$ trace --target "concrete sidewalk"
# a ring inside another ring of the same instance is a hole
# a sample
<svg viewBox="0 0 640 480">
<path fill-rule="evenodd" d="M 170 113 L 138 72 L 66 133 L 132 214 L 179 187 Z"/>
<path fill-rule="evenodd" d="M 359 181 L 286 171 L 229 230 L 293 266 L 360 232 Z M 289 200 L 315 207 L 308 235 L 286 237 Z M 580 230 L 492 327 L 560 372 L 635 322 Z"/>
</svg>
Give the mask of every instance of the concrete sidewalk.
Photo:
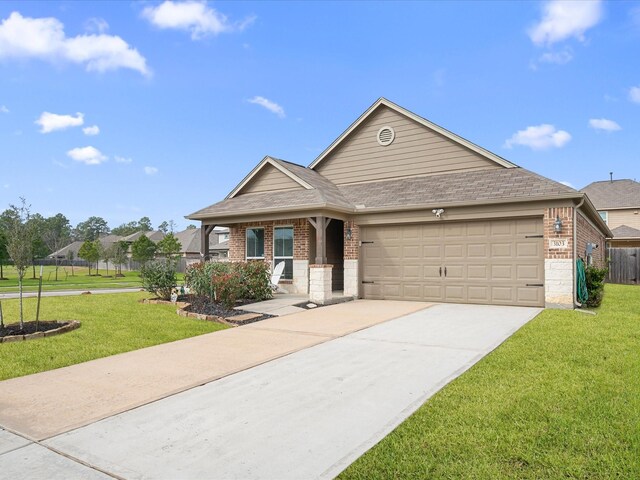
<svg viewBox="0 0 640 480">
<path fill-rule="evenodd" d="M 403 421 L 432 395 L 474 364 L 537 314 L 541 309 L 463 305 L 436 305 L 289 355 L 37 443 L 25 444 L 24 438 L 0 431 L 0 477 L 39 480 L 54 478 L 269 479 L 333 478 Z M 323 331 L 342 326 L 341 318 L 332 320 L 334 325 L 317 325 L 324 318 L 309 319 L 308 314 L 320 314 L 330 307 L 305 313 L 299 323 L 291 321 L 294 316 L 277 318 L 268 325 L 271 333 L 293 333 L 292 328 L 303 328 L 306 335 L 324 338 Z M 356 329 L 363 324 L 352 320 L 343 330 Z M 354 302 L 335 307 L 373 306 Z M 245 329 L 259 333 L 256 325 Z"/>
<path fill-rule="evenodd" d="M 385 321 L 426 308 L 429 304 L 414 302 L 371 301 L 359 300 L 266 320 L 245 326 L 226 330 L 104 358 L 68 367 L 0 382 L 0 426 L 19 433 L 30 439 L 41 440 L 163 398 L 292 353 Z"/>
<path fill-rule="evenodd" d="M 143 289 L 140 287 L 132 287 L 130 288 L 114 288 L 75 290 L 44 291 L 41 293 L 42 297 L 73 296 L 85 294 L 87 292 L 94 294 L 102 294 L 125 293 L 138 292 Z M 19 293 L 0 293 L 0 300 L 9 299 L 15 299 L 19 298 Z M 23 292 L 23 298 L 30 298 L 37 297 L 37 292 Z"/>
</svg>

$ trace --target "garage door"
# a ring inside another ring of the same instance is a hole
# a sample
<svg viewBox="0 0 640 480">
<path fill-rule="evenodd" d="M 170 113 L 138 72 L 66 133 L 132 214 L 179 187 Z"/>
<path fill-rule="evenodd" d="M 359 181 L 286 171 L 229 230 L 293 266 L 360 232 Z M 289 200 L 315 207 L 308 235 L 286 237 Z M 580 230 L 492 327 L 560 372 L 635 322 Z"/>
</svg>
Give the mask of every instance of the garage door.
<svg viewBox="0 0 640 480">
<path fill-rule="evenodd" d="M 457 223 L 418 224 L 412 225 L 363 227 L 361 235 L 362 293 L 364 298 L 532 306 L 544 306 L 544 275 L 543 228 L 541 219 L 520 219 Z"/>
</svg>

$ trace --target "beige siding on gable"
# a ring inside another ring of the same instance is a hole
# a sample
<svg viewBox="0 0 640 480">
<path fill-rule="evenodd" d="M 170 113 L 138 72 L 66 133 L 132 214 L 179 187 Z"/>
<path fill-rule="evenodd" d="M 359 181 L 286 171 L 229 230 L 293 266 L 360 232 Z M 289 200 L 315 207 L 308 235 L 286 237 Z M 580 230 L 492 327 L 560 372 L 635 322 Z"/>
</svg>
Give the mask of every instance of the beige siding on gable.
<svg viewBox="0 0 640 480">
<path fill-rule="evenodd" d="M 608 210 L 608 225 L 610 229 L 613 229 L 620 226 L 625 225 L 632 228 L 640 229 L 640 208 L 635 209 L 615 210 Z"/>
<path fill-rule="evenodd" d="M 291 178 L 270 164 L 265 166 L 262 170 L 257 173 L 255 177 L 250 180 L 248 184 L 243 187 L 238 194 L 257 193 L 272 191 L 278 191 L 298 189 L 304 189 L 301 185 Z"/>
<path fill-rule="evenodd" d="M 344 140 L 341 145 L 314 169 L 337 185 L 404 177 L 491 168 L 503 168 L 494 162 L 452 141 L 430 129 L 382 105 L 378 110 Z M 382 126 L 391 126 L 395 131 L 395 138 L 392 145 L 382 146 L 377 142 L 377 133 Z"/>
</svg>

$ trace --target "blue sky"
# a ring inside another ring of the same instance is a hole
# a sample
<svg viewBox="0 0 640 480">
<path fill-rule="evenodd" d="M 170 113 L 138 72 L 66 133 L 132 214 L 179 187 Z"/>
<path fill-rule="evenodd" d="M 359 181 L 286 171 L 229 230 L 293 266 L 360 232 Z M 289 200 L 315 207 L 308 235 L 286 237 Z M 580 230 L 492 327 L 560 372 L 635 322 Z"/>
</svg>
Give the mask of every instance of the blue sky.
<svg viewBox="0 0 640 480">
<path fill-rule="evenodd" d="M 75 224 L 93 215 L 104 217 L 111 227 L 147 215 L 155 225 L 172 218 L 181 229 L 189 223 L 183 216 L 223 198 L 266 154 L 307 165 L 381 95 L 525 168 L 578 188 L 598 179 L 640 178 L 640 2 L 231 2 L 0 2 L 0 210 L 24 196 L 43 216 L 62 212 Z"/>
</svg>

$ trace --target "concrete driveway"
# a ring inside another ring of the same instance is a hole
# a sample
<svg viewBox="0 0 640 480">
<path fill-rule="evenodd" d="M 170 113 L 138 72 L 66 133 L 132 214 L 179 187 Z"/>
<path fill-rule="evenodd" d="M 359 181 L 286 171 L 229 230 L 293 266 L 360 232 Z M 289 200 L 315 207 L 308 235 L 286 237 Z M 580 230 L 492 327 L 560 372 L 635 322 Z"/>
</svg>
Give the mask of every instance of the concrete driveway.
<svg viewBox="0 0 640 480">
<path fill-rule="evenodd" d="M 169 479 L 230 478 L 332 478 L 393 429 L 437 391 L 483 357 L 541 311 L 534 308 L 452 305 L 401 304 L 414 312 L 361 329 L 365 320 L 354 321 L 357 310 L 374 312 L 390 302 L 358 301 L 277 318 L 240 328 L 254 336 L 303 335 L 323 340 L 313 346 L 299 342 L 298 351 L 161 399 L 90 422 L 75 429 L 49 436 L 41 432 L 39 441 L 26 440 L 14 418 L 13 429 L 23 436 L 0 430 L 0 478 L 165 478 Z M 8 382 L 0 382 L 0 425 L 6 427 L 2 387 Z M 61 415 L 74 404 L 57 405 Z M 342 324 L 343 335 L 331 333 Z M 19 386 L 18 378 L 10 387 Z"/>
</svg>

